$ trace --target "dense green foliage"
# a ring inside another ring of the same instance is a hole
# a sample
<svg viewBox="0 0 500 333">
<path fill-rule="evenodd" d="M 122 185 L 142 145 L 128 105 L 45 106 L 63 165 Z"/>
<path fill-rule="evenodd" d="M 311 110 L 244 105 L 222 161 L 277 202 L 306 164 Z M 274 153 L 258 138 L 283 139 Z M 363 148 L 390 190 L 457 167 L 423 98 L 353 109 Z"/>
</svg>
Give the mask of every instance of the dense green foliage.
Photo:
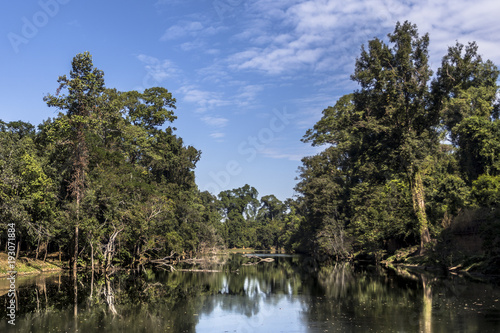
<svg viewBox="0 0 500 333">
<path fill-rule="evenodd" d="M 141 93 L 136 91 L 122 92 L 104 87 L 104 72 L 94 68 L 90 54 L 84 53 L 74 57 L 69 78 L 65 76 L 59 77 L 60 86 L 55 95 L 47 95 L 44 99 L 50 107 L 56 107 L 62 111 L 56 118 L 47 120 L 35 131 L 32 125 L 20 122 L 1 123 L 1 189 L 2 221 L 15 222 L 18 239 L 23 250 L 35 250 L 37 257 L 40 250 L 61 250 L 68 255 L 72 253 L 75 268 L 79 260 L 99 259 L 102 265 L 142 263 L 152 258 L 164 257 L 173 254 L 188 254 L 219 246 L 222 242 L 218 232 L 221 223 L 216 198 L 208 193 L 200 193 L 195 184 L 193 171 L 201 153 L 191 146 L 185 147 L 182 140 L 173 133 L 175 129 L 164 124 L 174 121 L 175 100 L 165 88 L 150 88 Z"/>
<path fill-rule="evenodd" d="M 474 42 L 466 46 L 459 44 L 449 48 L 434 79 L 428 64 L 428 36 L 419 37 L 416 26 L 407 22 L 397 24 L 393 33 L 388 35 L 389 45 L 378 39 L 369 41 L 368 48 L 362 47 L 352 78 L 361 88 L 340 98 L 335 105 L 324 110 L 322 119 L 305 134 L 304 141 L 327 146 L 322 153 L 304 159 L 297 191 L 303 195 L 298 200 L 305 208 L 305 223 L 303 230 L 303 245 L 320 255 L 345 257 L 357 251 L 379 253 L 418 244 L 423 251 L 432 238 L 436 239 L 453 218 L 462 212 L 486 206 L 494 208 L 499 205 L 498 186 L 500 147 L 498 89 L 497 82 L 499 71 L 490 61 L 483 61 L 477 52 L 477 46 Z"/>
<path fill-rule="evenodd" d="M 0 123 L 0 189 L 1 221 L 1 246 L 6 246 L 7 223 L 15 223 L 18 247 L 25 255 L 46 258 L 47 253 L 57 251 L 72 262 L 73 269 L 83 264 L 109 267 L 115 265 L 142 265 L 156 259 L 168 257 L 191 256 L 228 247 L 253 247 L 258 249 L 285 248 L 292 251 L 300 218 L 290 211 L 290 204 L 282 202 L 272 195 L 264 196 L 259 201 L 257 189 L 246 185 L 237 189 L 223 191 L 216 197 L 207 192 L 200 192 L 195 183 L 194 169 L 202 153 L 193 147 L 184 145 L 183 140 L 174 134 L 175 128 L 169 125 L 175 120 L 175 98 L 164 88 L 156 87 L 138 91 L 122 92 L 105 87 L 103 72 L 94 67 L 91 55 L 87 52 L 74 57 L 70 74 L 58 78 L 59 87 L 54 95 L 49 94 L 44 99 L 48 106 L 61 110 L 58 116 L 39 125 L 37 130 L 30 123 L 20 122 Z"/>
</svg>

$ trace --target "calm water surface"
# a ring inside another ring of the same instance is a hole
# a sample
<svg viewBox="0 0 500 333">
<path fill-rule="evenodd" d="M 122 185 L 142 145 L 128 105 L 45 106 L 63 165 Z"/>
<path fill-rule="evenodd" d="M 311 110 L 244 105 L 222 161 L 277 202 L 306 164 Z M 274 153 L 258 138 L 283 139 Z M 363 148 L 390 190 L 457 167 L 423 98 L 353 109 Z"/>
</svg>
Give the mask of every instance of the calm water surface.
<svg viewBox="0 0 500 333">
<path fill-rule="evenodd" d="M 265 332 L 500 332 L 500 288 L 493 284 L 476 282 L 457 277 L 441 278 L 429 275 L 390 271 L 374 267 L 360 267 L 347 264 L 316 268 L 310 260 L 299 256 L 265 255 L 274 258 L 274 262 L 245 265 L 250 259 L 237 255 L 218 257 L 219 262 L 190 268 L 215 270 L 219 272 L 173 272 L 145 270 L 140 273 L 118 272 L 112 275 L 81 273 L 76 280 L 69 274 L 57 274 L 18 278 L 18 296 L 19 304 L 15 328 L 7 324 L 6 309 L 5 281 L 0 281 L 0 332 Z"/>
</svg>

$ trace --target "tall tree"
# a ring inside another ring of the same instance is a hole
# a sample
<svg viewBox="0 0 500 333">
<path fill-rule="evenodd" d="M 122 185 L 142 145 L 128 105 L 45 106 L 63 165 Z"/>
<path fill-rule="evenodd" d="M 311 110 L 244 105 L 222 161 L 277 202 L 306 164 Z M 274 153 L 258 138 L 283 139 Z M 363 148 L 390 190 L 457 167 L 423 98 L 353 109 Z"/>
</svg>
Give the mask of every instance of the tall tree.
<svg viewBox="0 0 500 333">
<path fill-rule="evenodd" d="M 367 48 L 362 47 L 360 56 L 356 60 L 355 70 L 351 78 L 360 85 L 360 89 L 339 99 L 335 105 L 324 110 L 322 119 L 312 129 L 307 131 L 303 140 L 314 145 L 330 145 L 321 155 L 305 159 L 298 191 L 305 194 L 309 218 L 320 235 L 332 234 L 332 230 L 342 231 L 342 227 L 357 221 L 361 215 L 366 220 L 374 220 L 365 208 L 361 213 L 354 203 L 370 199 L 372 204 L 383 206 L 384 202 L 378 199 L 385 197 L 390 201 L 390 195 L 402 196 L 404 192 L 404 186 L 394 186 L 404 177 L 409 185 L 413 213 L 418 223 L 417 227 L 422 249 L 430 241 L 429 222 L 427 217 L 422 176 L 426 166 L 425 160 L 439 148 L 439 111 L 430 107 L 429 80 L 432 74 L 428 64 L 428 35 L 419 36 L 416 26 L 408 22 L 402 24 L 398 22 L 393 33 L 388 35 L 390 45 L 377 38 L 368 42 Z M 317 197 L 330 197 L 325 206 Z M 374 233 L 383 238 L 379 228 L 375 227 Z"/>
<path fill-rule="evenodd" d="M 102 104 L 101 98 L 104 91 L 104 73 L 93 66 L 92 57 L 88 51 L 77 55 L 73 58 L 69 79 L 66 75 L 58 77 L 59 87 L 54 95 L 49 94 L 43 98 L 48 106 L 57 108 L 66 111 L 66 115 L 58 119 L 60 126 L 65 129 L 59 142 L 67 142 L 71 147 L 71 178 L 68 185 L 69 192 L 75 201 L 75 214 L 73 268 L 75 272 L 77 268 L 80 215 L 80 206 L 84 196 L 86 184 L 86 175 L 88 171 L 89 157 L 88 137 L 92 122 L 97 120 L 96 116 Z M 62 90 L 66 90 L 66 94 L 61 94 Z"/>
<path fill-rule="evenodd" d="M 369 155 L 364 155 L 365 160 L 375 160 L 378 166 L 387 165 L 390 172 L 404 172 L 410 185 L 414 212 L 418 220 L 421 243 L 421 250 L 430 240 L 428 221 L 425 207 L 424 188 L 422 178 L 424 160 L 438 147 L 439 139 L 437 128 L 439 121 L 439 112 L 429 107 L 430 97 L 428 83 L 432 73 L 428 64 L 428 50 L 429 38 L 427 34 L 420 38 L 416 26 L 408 22 L 402 24 L 398 22 L 393 33 L 388 35 L 391 47 L 378 39 L 370 40 L 367 51 L 363 48 L 360 56 L 357 60 L 355 70 L 352 79 L 360 84 L 361 88 L 353 94 L 355 109 L 363 113 L 362 119 L 358 125 L 363 128 L 363 142 Z"/>
</svg>

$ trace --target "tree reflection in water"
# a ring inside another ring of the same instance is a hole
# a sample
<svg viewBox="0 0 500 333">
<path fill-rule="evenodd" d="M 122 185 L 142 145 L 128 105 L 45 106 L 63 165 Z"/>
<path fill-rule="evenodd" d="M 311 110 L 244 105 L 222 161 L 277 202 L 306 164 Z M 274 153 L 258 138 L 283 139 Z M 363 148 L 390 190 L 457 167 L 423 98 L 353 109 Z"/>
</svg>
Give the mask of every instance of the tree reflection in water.
<svg viewBox="0 0 500 333">
<path fill-rule="evenodd" d="M 109 332 L 175 332 L 236 331 L 240 332 L 305 331 L 398 332 L 497 331 L 500 327 L 500 314 L 497 309 L 500 292 L 495 285 L 467 281 L 458 278 L 444 279 L 426 275 L 392 271 L 374 267 L 358 267 L 348 264 L 338 264 L 317 269 L 301 257 L 275 257 L 276 261 L 250 266 L 241 266 L 247 259 L 236 255 L 226 259 L 224 267 L 215 267 L 221 272 L 168 272 L 149 269 L 138 273 L 118 271 L 111 275 L 95 273 L 79 273 L 76 279 L 71 275 L 60 274 L 27 279 L 18 286 L 19 307 L 15 329 L 4 321 L 0 323 L 0 332 L 76 332 L 104 331 Z M 0 299 L 1 304 L 6 304 L 7 298 L 4 294 Z"/>
</svg>

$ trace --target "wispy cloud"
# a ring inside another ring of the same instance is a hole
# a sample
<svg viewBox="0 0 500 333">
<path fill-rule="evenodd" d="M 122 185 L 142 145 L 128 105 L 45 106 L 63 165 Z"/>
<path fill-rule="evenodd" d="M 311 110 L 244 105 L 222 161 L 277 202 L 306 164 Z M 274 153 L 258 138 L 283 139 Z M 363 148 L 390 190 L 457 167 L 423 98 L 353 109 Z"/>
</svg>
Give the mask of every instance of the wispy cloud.
<svg viewBox="0 0 500 333">
<path fill-rule="evenodd" d="M 189 103 L 194 103 L 197 107 L 196 111 L 200 113 L 205 112 L 208 110 L 228 105 L 230 103 L 221 97 L 221 93 L 216 92 L 212 91 L 203 90 L 192 85 L 180 87 L 180 91 L 184 96 L 184 100 Z"/>
<path fill-rule="evenodd" d="M 225 127 L 227 124 L 229 120 L 226 118 L 214 116 L 205 116 L 200 119 L 203 121 L 208 125 L 215 127 Z"/>
<path fill-rule="evenodd" d="M 163 34 L 160 38 L 160 41 L 166 41 L 184 38 L 185 37 L 193 38 L 200 37 L 212 36 L 217 34 L 227 29 L 227 27 L 220 25 L 216 26 L 207 24 L 200 21 L 182 21 L 177 24 L 170 26 Z"/>
<path fill-rule="evenodd" d="M 203 25 L 197 21 L 192 22 L 185 22 L 184 24 L 180 24 L 174 25 L 168 28 L 164 33 L 160 39 L 161 41 L 165 41 L 185 37 L 189 35 L 195 35 L 203 29 Z"/>
<path fill-rule="evenodd" d="M 413 5 L 410 10 L 409 6 L 405 6 L 403 10 L 407 15 L 407 19 L 418 25 L 420 32 L 429 32 L 431 42 L 430 46 L 431 50 L 431 59 L 435 67 L 439 66 L 441 58 L 446 51 L 447 47 L 453 45 L 456 40 L 464 44 L 470 41 L 476 41 L 479 46 L 479 52 L 496 63 L 500 63 L 500 54 L 498 51 L 498 45 L 500 42 L 500 31 L 498 23 L 498 14 L 500 11 L 500 2 L 489 0 L 479 0 L 474 2 L 463 0 L 451 2 L 443 0 L 439 1 L 428 1 L 421 3 L 414 1 Z"/>
<path fill-rule="evenodd" d="M 466 38 L 463 43 L 476 40 L 486 55 L 494 61 L 498 61 L 500 57 L 496 51 L 500 36 L 497 22 L 500 9 L 500 2 L 488 0 L 474 2 L 463 0 L 451 1 L 445 0 L 431 1 L 409 0 L 404 2 L 397 0 L 349 0 L 343 1 L 319 0 L 278 2 L 267 0 L 256 0 L 249 5 L 248 15 L 250 20 L 245 30 L 235 36 L 241 40 L 246 40 L 249 44 L 246 48 L 232 54 L 227 58 L 231 68 L 237 70 L 254 70 L 276 75 L 303 69 L 318 71 L 340 69 L 344 71 L 352 71 L 352 66 L 359 51 L 360 45 L 377 36 L 384 36 L 393 29 L 396 22 L 408 20 L 418 25 L 420 33 L 429 32 L 431 39 L 430 54 L 433 61 L 437 67 L 447 47 L 453 44 L 457 37 Z"/>
<path fill-rule="evenodd" d="M 361 19 L 358 6 L 353 6 L 354 2 L 347 2 L 317 0 L 296 2 L 286 7 L 278 7 L 268 1 L 257 1 L 254 6 L 254 11 L 265 11 L 277 28 L 271 33 L 259 19 L 257 27 L 262 26 L 260 30 L 254 26 L 248 28 L 251 32 L 253 45 L 245 50 L 233 54 L 229 58 L 232 68 L 242 70 L 258 70 L 273 74 L 281 74 L 285 72 L 292 72 L 303 69 L 315 69 L 324 62 L 324 59 L 330 57 L 334 54 L 338 66 L 343 66 L 340 62 L 352 61 L 353 56 L 346 59 L 339 58 L 340 53 L 350 53 L 352 44 L 345 45 L 345 40 L 355 44 L 359 47 L 359 38 L 352 38 L 356 34 L 362 34 L 364 40 L 367 32 L 362 29 L 366 16 Z M 335 50 L 340 52 L 333 52 L 339 44 L 344 45 L 347 49 Z M 372 22 L 377 20 L 372 11 L 369 17 Z M 243 32 L 239 36 L 245 39 L 247 34 Z"/>
<path fill-rule="evenodd" d="M 244 107 L 244 108 L 257 106 L 258 103 L 256 101 L 258 96 L 260 92 L 264 90 L 264 85 L 248 84 L 243 84 L 238 90 L 238 91 L 234 97 L 234 103 L 240 107 Z"/>
<path fill-rule="evenodd" d="M 191 51 L 200 48 L 201 48 L 206 44 L 202 41 L 198 40 L 194 41 L 191 41 L 183 43 L 180 46 L 183 51 Z"/>
<path fill-rule="evenodd" d="M 211 133 L 210 136 L 211 137 L 215 139 L 223 139 L 221 138 L 225 137 L 225 133 L 219 132 L 214 132 L 216 133 Z"/>
<path fill-rule="evenodd" d="M 160 60 L 160 59 L 150 56 L 143 54 L 137 55 L 137 59 L 143 63 L 148 74 L 151 78 L 157 82 L 161 82 L 169 77 L 175 76 L 181 73 L 181 71 L 174 63 L 167 59 Z"/>
<path fill-rule="evenodd" d="M 212 85 L 225 84 L 232 79 L 232 76 L 228 73 L 228 69 L 224 65 L 219 62 L 215 61 L 211 65 L 198 70 L 197 73 L 199 77 L 202 82 L 211 84 Z"/>
<path fill-rule="evenodd" d="M 304 145 L 300 146 L 293 147 L 270 148 L 266 148 L 258 152 L 267 158 L 278 159 L 283 159 L 293 161 L 300 161 L 306 156 L 311 156 L 315 155 L 324 150 L 324 147 L 314 147 Z"/>
<path fill-rule="evenodd" d="M 200 118 L 204 123 L 211 127 L 216 129 L 216 131 L 212 132 L 209 136 L 217 142 L 224 142 L 223 138 L 224 138 L 226 134 L 220 130 L 225 127 L 226 127 L 229 121 L 229 119 L 223 117 L 217 116 L 205 116 L 201 118 Z"/>
</svg>

